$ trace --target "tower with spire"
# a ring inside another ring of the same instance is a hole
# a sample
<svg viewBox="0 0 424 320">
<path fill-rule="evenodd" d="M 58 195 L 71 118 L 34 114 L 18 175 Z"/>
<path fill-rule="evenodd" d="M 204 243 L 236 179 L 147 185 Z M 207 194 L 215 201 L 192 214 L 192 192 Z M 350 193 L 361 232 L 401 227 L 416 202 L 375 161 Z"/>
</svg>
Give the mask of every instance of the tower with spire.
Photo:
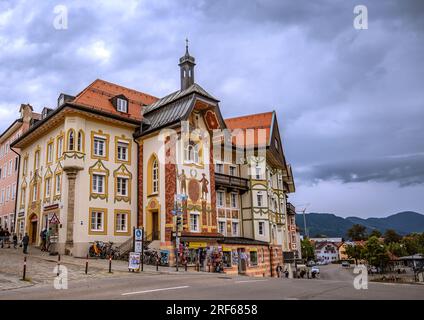
<svg viewBox="0 0 424 320">
<path fill-rule="evenodd" d="M 195 58 L 191 56 L 190 55 L 188 51 L 188 39 L 186 39 L 186 48 L 185 55 L 180 58 L 179 61 L 180 70 L 181 84 L 181 91 L 182 91 L 188 88 L 192 85 L 194 84 L 194 74 Z"/>
</svg>

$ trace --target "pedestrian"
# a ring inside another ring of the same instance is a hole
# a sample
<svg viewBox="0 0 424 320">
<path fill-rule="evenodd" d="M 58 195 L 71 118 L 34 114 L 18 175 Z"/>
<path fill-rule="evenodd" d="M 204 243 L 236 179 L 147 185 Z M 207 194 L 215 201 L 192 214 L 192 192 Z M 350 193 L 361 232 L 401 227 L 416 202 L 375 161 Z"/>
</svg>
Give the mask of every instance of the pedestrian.
<svg viewBox="0 0 424 320">
<path fill-rule="evenodd" d="M 28 233 L 25 233 L 25 234 L 22 240 L 23 249 L 23 253 L 26 254 L 28 254 L 27 250 L 29 242 L 29 238 Z"/>
<path fill-rule="evenodd" d="M 5 241 L 8 245 L 8 248 L 10 248 L 10 233 L 8 229 L 6 229 L 5 232 Z"/>
<path fill-rule="evenodd" d="M 48 232 L 47 230 L 46 233 L 46 251 L 49 251 L 51 243 L 52 228 L 49 228 Z"/>
<path fill-rule="evenodd" d="M 279 278 L 281 277 L 282 269 L 281 265 L 279 263 L 276 268 L 277 277 Z"/>
<path fill-rule="evenodd" d="M 44 229 L 40 232 L 41 244 L 41 251 L 46 251 L 46 229 Z"/>
<path fill-rule="evenodd" d="M 14 233 L 13 236 L 13 243 L 14 249 L 17 249 L 18 239 L 16 233 Z"/>
<path fill-rule="evenodd" d="M 5 232 L 1 226 L 0 229 L 0 236 L 1 248 L 4 248 L 4 240 Z"/>
</svg>

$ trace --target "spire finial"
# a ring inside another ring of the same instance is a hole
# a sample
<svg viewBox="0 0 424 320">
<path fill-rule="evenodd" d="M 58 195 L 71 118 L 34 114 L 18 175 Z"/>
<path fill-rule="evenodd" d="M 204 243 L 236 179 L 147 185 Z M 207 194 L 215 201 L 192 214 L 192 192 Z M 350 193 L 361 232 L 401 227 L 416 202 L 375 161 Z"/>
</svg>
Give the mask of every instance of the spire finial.
<svg viewBox="0 0 424 320">
<path fill-rule="evenodd" d="M 188 56 L 188 45 L 189 41 L 187 37 L 185 41 L 186 41 L 186 53 Z"/>
</svg>

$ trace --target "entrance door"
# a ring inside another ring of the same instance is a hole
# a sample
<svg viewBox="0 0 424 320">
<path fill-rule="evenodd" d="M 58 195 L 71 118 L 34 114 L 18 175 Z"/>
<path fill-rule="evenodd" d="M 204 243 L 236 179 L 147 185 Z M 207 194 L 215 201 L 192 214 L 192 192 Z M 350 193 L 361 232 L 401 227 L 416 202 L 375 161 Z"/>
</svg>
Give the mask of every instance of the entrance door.
<svg viewBox="0 0 424 320">
<path fill-rule="evenodd" d="M 159 212 L 156 211 L 152 212 L 152 240 L 160 240 L 159 227 L 159 220 L 158 213 Z"/>
<path fill-rule="evenodd" d="M 38 224 L 38 219 L 36 215 L 33 215 L 30 220 L 30 231 L 29 229 L 30 235 L 29 233 L 30 240 L 30 244 L 36 244 L 37 240 L 37 236 L 38 228 L 37 230 Z"/>
<path fill-rule="evenodd" d="M 246 274 L 247 267 L 247 263 L 246 256 L 244 248 L 239 248 L 237 249 L 239 261 L 238 268 L 239 275 L 240 274 Z"/>
</svg>

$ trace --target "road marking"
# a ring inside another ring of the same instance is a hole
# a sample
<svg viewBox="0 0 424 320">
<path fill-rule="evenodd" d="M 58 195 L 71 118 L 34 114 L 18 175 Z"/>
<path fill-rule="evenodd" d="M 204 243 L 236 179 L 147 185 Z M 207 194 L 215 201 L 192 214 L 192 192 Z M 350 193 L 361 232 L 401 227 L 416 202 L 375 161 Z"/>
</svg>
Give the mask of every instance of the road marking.
<svg viewBox="0 0 424 320">
<path fill-rule="evenodd" d="M 235 281 L 235 283 L 243 283 L 254 282 L 258 282 L 269 281 L 267 280 L 244 280 L 240 281 Z"/>
<path fill-rule="evenodd" d="M 147 290 L 134 292 L 124 293 L 120 295 L 126 296 L 127 295 L 139 294 L 153 292 L 161 291 L 172 290 L 187 288 L 190 286 L 180 286 L 178 287 L 173 287 L 163 288 Z"/>
</svg>

